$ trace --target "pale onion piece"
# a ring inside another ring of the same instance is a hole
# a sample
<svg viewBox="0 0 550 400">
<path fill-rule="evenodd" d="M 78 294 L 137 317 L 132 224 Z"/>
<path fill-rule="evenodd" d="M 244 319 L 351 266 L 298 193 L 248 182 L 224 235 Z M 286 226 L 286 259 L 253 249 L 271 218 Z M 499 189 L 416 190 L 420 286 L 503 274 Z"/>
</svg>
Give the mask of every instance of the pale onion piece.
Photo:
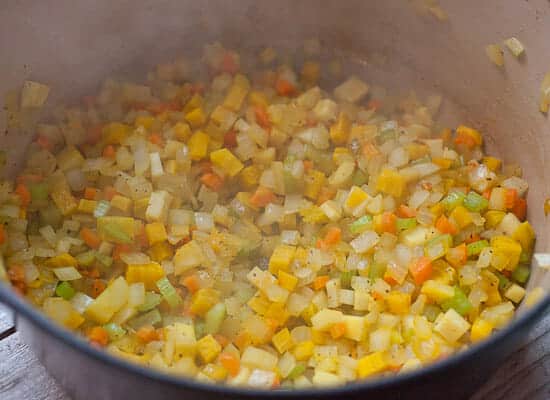
<svg viewBox="0 0 550 400">
<path fill-rule="evenodd" d="M 49 258 L 53 257 L 57 255 L 56 251 L 50 248 L 51 249 L 45 248 L 36 248 L 35 251 L 35 255 L 36 257 L 45 258 Z"/>
<path fill-rule="evenodd" d="M 308 109 L 312 109 L 317 103 L 321 98 L 321 89 L 317 86 L 316 86 L 309 89 L 296 98 L 295 103 L 299 106 Z"/>
<path fill-rule="evenodd" d="M 360 79 L 355 76 L 351 76 L 351 77 L 341 84 L 334 89 L 334 95 L 337 100 L 344 102 L 353 103 L 357 102 L 366 96 L 368 92 L 369 86 L 364 82 Z"/>
<path fill-rule="evenodd" d="M 124 252 L 120 254 L 120 256 L 121 260 L 125 263 L 129 265 L 140 265 L 147 264 L 151 262 L 151 260 L 149 256 L 143 253 L 137 252 L 130 252 L 128 253 Z"/>
<path fill-rule="evenodd" d="M 80 168 L 76 169 L 72 169 L 65 172 L 65 176 L 70 187 L 72 191 L 83 191 L 86 187 L 88 185 L 88 181 L 84 173 Z"/>
<path fill-rule="evenodd" d="M 398 168 L 408 164 L 409 160 L 409 156 L 407 150 L 403 147 L 396 147 L 398 148 L 393 149 L 389 155 L 388 161 L 390 165 L 394 166 L 392 167 Z"/>
<path fill-rule="evenodd" d="M 536 266 L 543 269 L 550 270 L 550 253 L 535 253 L 533 257 Z"/>
<path fill-rule="evenodd" d="M 380 238 L 376 232 L 372 231 L 366 231 L 350 242 L 350 244 L 357 253 L 364 253 L 368 251 L 377 244 Z"/>
<path fill-rule="evenodd" d="M 54 273 L 60 281 L 68 281 L 77 280 L 82 278 L 82 276 L 78 271 L 76 268 L 71 266 L 72 267 L 64 267 L 52 269 Z"/>
<path fill-rule="evenodd" d="M 264 212 L 257 220 L 258 226 L 264 226 L 273 224 L 273 223 L 281 221 L 284 217 L 285 211 L 284 207 L 271 203 L 269 203 L 265 208 Z"/>
<path fill-rule="evenodd" d="M 208 213 L 200 212 L 196 212 L 194 216 L 197 229 L 204 232 L 211 232 L 214 227 L 214 221 L 212 215 Z"/>
<path fill-rule="evenodd" d="M 48 243 L 51 247 L 55 247 L 57 243 L 57 236 L 52 226 L 49 225 L 42 227 L 38 230 L 41 235 Z"/>
<path fill-rule="evenodd" d="M 271 388 L 275 382 L 276 376 L 275 372 L 271 371 L 267 371 L 258 369 L 254 369 L 248 378 L 247 384 L 252 387 L 267 388 Z"/>
<path fill-rule="evenodd" d="M 506 39 L 504 42 L 507 47 L 516 58 L 518 58 L 524 53 L 525 49 L 522 43 L 517 38 L 513 37 Z"/>
<path fill-rule="evenodd" d="M 508 323 L 512 319 L 514 312 L 514 308 L 513 304 L 509 301 L 490 307 L 488 307 L 481 312 L 480 317 L 481 318 L 491 323 L 494 327 L 498 329 L 502 327 Z"/>
<path fill-rule="evenodd" d="M 338 105 L 333 101 L 329 99 L 323 99 L 319 100 L 313 109 L 314 116 L 319 120 L 323 122 L 327 122 L 336 120 L 338 112 Z"/>
<path fill-rule="evenodd" d="M 29 284 L 33 282 L 40 277 L 40 272 L 36 266 L 32 261 L 28 261 L 23 264 L 24 272 L 24 279 L 26 284 Z"/>
<path fill-rule="evenodd" d="M 41 83 L 32 81 L 25 81 L 22 88 L 21 97 L 21 108 L 39 108 L 43 106 L 47 99 L 49 94 L 50 87 Z"/>
<path fill-rule="evenodd" d="M 526 193 L 528 189 L 529 186 L 526 180 L 523 179 L 515 176 L 513 176 L 509 178 L 502 181 L 501 186 L 507 188 L 516 190 L 519 197 L 523 197 Z"/>
<path fill-rule="evenodd" d="M 164 175 L 164 170 L 160 156 L 159 152 L 149 153 L 150 160 L 151 174 L 153 178 L 161 177 L 160 176 Z"/>
<path fill-rule="evenodd" d="M 430 196 L 430 192 L 426 190 L 421 189 L 414 192 L 411 196 L 409 200 L 409 205 L 411 208 L 418 209 Z"/>
<path fill-rule="evenodd" d="M 79 314 L 83 314 L 87 308 L 94 300 L 94 299 L 87 295 L 81 292 L 78 292 L 71 298 L 70 302 L 73 307 Z"/>
<path fill-rule="evenodd" d="M 300 195 L 294 194 L 292 195 L 288 195 L 285 197 L 284 208 L 284 212 L 287 216 L 289 214 L 294 214 L 298 212 L 307 205 L 308 202 Z"/>
<path fill-rule="evenodd" d="M 137 307 L 141 305 L 145 302 L 145 286 L 143 282 L 134 283 L 129 285 L 128 300 L 128 305 L 132 307 Z"/>
<path fill-rule="evenodd" d="M 502 48 L 497 44 L 491 44 L 486 46 L 485 50 L 486 54 L 490 60 L 492 62 L 496 65 L 500 67 L 504 66 L 504 57 Z"/>
<path fill-rule="evenodd" d="M 405 180 L 410 181 L 417 180 L 424 177 L 434 174 L 440 170 L 439 166 L 430 162 L 418 164 L 400 169 L 399 172 Z"/>
</svg>

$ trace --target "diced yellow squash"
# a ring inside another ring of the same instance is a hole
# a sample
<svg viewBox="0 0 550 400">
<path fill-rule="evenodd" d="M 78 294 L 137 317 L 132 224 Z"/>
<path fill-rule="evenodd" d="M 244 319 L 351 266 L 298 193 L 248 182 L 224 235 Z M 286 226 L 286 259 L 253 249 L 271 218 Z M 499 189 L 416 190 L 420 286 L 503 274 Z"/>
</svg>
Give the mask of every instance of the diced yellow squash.
<svg viewBox="0 0 550 400">
<path fill-rule="evenodd" d="M 164 241 L 153 245 L 149 248 L 148 253 L 153 261 L 160 262 L 169 259 L 173 258 L 173 250 L 171 245 L 168 242 Z"/>
<path fill-rule="evenodd" d="M 70 329 L 77 329 L 85 320 L 74 308 L 70 302 L 60 297 L 49 297 L 44 301 L 43 308 L 45 314 L 58 323 Z"/>
<path fill-rule="evenodd" d="M 397 198 L 401 197 L 404 191 L 406 186 L 406 182 L 404 177 L 396 171 L 391 169 L 385 168 L 379 175 L 377 180 L 376 189 L 379 191 Z"/>
<path fill-rule="evenodd" d="M 344 210 L 350 211 L 354 209 L 363 203 L 371 197 L 368 194 L 360 188 L 354 185 L 350 190 L 350 191 L 344 203 Z"/>
<path fill-rule="evenodd" d="M 198 107 L 186 113 L 184 117 L 187 122 L 192 126 L 190 127 L 196 128 L 202 126 L 206 121 L 206 116 L 204 111 L 202 107 Z"/>
<path fill-rule="evenodd" d="M 518 264 L 522 249 L 521 245 L 513 239 L 506 236 L 501 235 L 492 237 L 490 242 L 493 252 L 491 263 L 493 267 L 499 270 L 506 269 L 510 271 L 514 270 Z"/>
<path fill-rule="evenodd" d="M 203 105 L 204 101 L 203 97 L 199 94 L 195 93 L 188 102 L 184 105 L 183 110 L 184 113 L 187 113 Z"/>
<path fill-rule="evenodd" d="M 330 221 L 325 213 L 320 207 L 316 206 L 311 206 L 306 208 L 301 209 L 299 213 L 302 218 L 304 222 L 308 223 L 317 224 L 321 224 Z"/>
<path fill-rule="evenodd" d="M 514 239 L 520 243 L 523 250 L 528 253 L 531 252 L 535 239 L 535 233 L 532 227 L 529 222 L 525 221 L 525 222 L 521 223 L 512 235 L 513 239 Z"/>
<path fill-rule="evenodd" d="M 221 169 L 225 172 L 231 177 L 235 176 L 242 170 L 244 166 L 239 159 L 232 154 L 228 149 L 224 148 L 215 151 L 210 154 L 210 159 L 214 165 Z"/>
<path fill-rule="evenodd" d="M 451 212 L 450 216 L 455 222 L 460 229 L 461 229 L 473 223 L 473 219 L 469 211 L 464 207 L 460 205 L 456 207 L 455 207 L 453 211 Z"/>
<path fill-rule="evenodd" d="M 166 241 L 168 237 L 167 234 L 166 229 L 163 223 L 159 222 L 154 222 L 145 225 L 145 230 L 148 241 L 150 245 L 154 245 L 158 243 Z"/>
<path fill-rule="evenodd" d="M 128 213 L 131 209 L 132 205 L 132 201 L 130 198 L 120 195 L 116 194 L 111 200 L 111 207 L 112 207 L 124 213 Z"/>
<path fill-rule="evenodd" d="M 286 309 L 285 302 L 272 302 L 267 309 L 265 314 L 265 318 L 269 319 L 276 322 L 280 325 L 284 325 L 290 316 L 289 312 Z"/>
<path fill-rule="evenodd" d="M 463 125 L 461 125 L 456 128 L 456 131 L 457 135 L 465 135 L 471 138 L 475 145 L 480 146 L 481 146 L 483 141 L 481 133 L 474 129 Z"/>
<path fill-rule="evenodd" d="M 135 127 L 142 127 L 148 130 L 152 127 L 155 121 L 155 119 L 153 116 L 139 115 L 135 118 L 134 123 Z"/>
<path fill-rule="evenodd" d="M 274 371 L 277 366 L 278 358 L 271 353 L 262 349 L 252 346 L 247 346 L 244 350 L 241 356 L 241 364 L 247 367 L 254 369 L 260 369 L 268 371 Z"/>
<path fill-rule="evenodd" d="M 296 251 L 296 247 L 288 245 L 278 245 L 274 250 L 270 258 L 269 263 L 269 271 L 274 274 L 277 274 L 280 269 L 284 270 L 288 270 L 293 259 Z"/>
<path fill-rule="evenodd" d="M 330 131 L 330 136 L 333 143 L 337 145 L 342 145 L 346 143 L 348 139 L 351 132 L 351 122 L 349 116 L 345 112 L 341 112 L 338 117 L 337 121 L 331 126 Z"/>
<path fill-rule="evenodd" d="M 107 124 L 103 127 L 102 132 L 105 144 L 122 144 L 126 138 L 131 132 L 131 127 L 128 125 L 116 122 L 112 122 Z"/>
<path fill-rule="evenodd" d="M 250 84 L 248 80 L 245 76 L 241 74 L 237 74 L 234 78 L 231 86 L 223 102 L 223 106 L 233 111 L 239 111 L 242 105 L 244 100 L 247 95 L 250 88 Z"/>
<path fill-rule="evenodd" d="M 279 269 L 278 272 L 278 277 L 279 285 L 284 288 L 290 291 L 292 291 L 295 289 L 298 282 L 298 278 L 295 276 L 289 273 L 284 271 L 283 269 Z"/>
<path fill-rule="evenodd" d="M 196 315 L 201 316 L 205 315 L 207 311 L 219 302 L 220 293 L 216 290 L 211 288 L 202 288 L 193 294 L 191 301 L 190 308 L 191 312 Z"/>
<path fill-rule="evenodd" d="M 500 223 L 506 214 L 504 211 L 492 210 L 490 210 L 486 212 L 484 216 L 486 220 L 485 224 L 487 228 L 493 228 L 500 224 Z"/>
<path fill-rule="evenodd" d="M 174 257 L 174 274 L 179 275 L 190 269 L 200 266 L 204 260 L 204 256 L 201 246 L 194 240 L 190 241 L 178 249 Z"/>
<path fill-rule="evenodd" d="M 335 222 L 341 219 L 342 215 L 340 204 L 335 201 L 331 200 L 327 200 L 322 204 L 319 207 L 327 217 L 330 220 Z"/>
<path fill-rule="evenodd" d="M 473 323 L 471 329 L 470 338 L 473 342 L 477 342 L 486 338 L 490 335 L 493 329 L 493 325 L 489 322 L 483 319 L 478 317 Z"/>
<path fill-rule="evenodd" d="M 261 174 L 260 168 L 256 165 L 251 165 L 246 167 L 241 171 L 240 176 L 240 181 L 246 190 L 251 190 L 258 185 Z"/>
<path fill-rule="evenodd" d="M 288 328 L 284 328 L 275 334 L 271 339 L 274 346 L 280 354 L 282 354 L 291 349 L 293 345 L 293 341 Z"/>
<path fill-rule="evenodd" d="M 333 162 L 337 165 L 339 165 L 346 161 L 354 161 L 354 158 L 352 153 L 351 150 L 346 147 L 336 147 L 333 152 L 333 157 L 332 155 Z"/>
<path fill-rule="evenodd" d="M 214 360 L 220 353 L 222 349 L 221 346 L 211 334 L 203 337 L 197 341 L 197 351 L 199 356 L 204 363 L 208 363 Z"/>
<path fill-rule="evenodd" d="M 67 253 L 63 253 L 51 258 L 46 261 L 45 265 L 50 268 L 57 268 L 70 266 L 74 266 L 74 267 L 78 266 L 78 262 L 74 257 Z"/>
<path fill-rule="evenodd" d="M 104 241 L 127 244 L 132 242 L 135 236 L 135 221 L 132 217 L 109 216 L 97 218 L 97 231 L 100 237 Z"/>
<path fill-rule="evenodd" d="M 384 371 L 388 366 L 388 364 L 383 352 L 375 352 L 359 359 L 357 365 L 357 376 L 362 379 Z"/>
<path fill-rule="evenodd" d="M 315 346 L 314 342 L 310 340 L 302 342 L 296 344 L 293 350 L 294 357 L 295 357 L 297 361 L 304 361 L 309 359 L 313 355 Z"/>
<path fill-rule="evenodd" d="M 250 104 L 254 106 L 258 106 L 266 108 L 269 106 L 269 100 L 264 92 L 256 91 L 254 90 L 249 93 L 248 101 Z"/>
<path fill-rule="evenodd" d="M 156 282 L 164 276 L 164 271 L 161 265 L 155 262 L 151 262 L 153 263 L 134 265 L 132 264 L 127 266 L 126 275 L 125 275 L 127 283 L 137 283 L 141 282 L 145 284 L 146 289 L 151 290 L 156 290 Z"/>
<path fill-rule="evenodd" d="M 247 303 L 248 306 L 255 312 L 260 315 L 265 315 L 270 307 L 271 303 L 261 292 L 257 292 L 259 293 L 257 294 L 250 299 Z"/>
<path fill-rule="evenodd" d="M 444 300 L 448 299 L 454 296 L 454 288 L 451 286 L 432 280 L 428 280 L 423 283 L 421 290 L 421 293 L 426 295 L 427 297 L 436 302 L 440 302 Z"/>
<path fill-rule="evenodd" d="M 85 315 L 90 319 L 99 324 L 105 324 L 111 319 L 113 315 L 125 305 L 128 299 L 129 287 L 124 277 L 118 277 L 86 308 Z"/>
<path fill-rule="evenodd" d="M 143 197 L 145 198 L 141 198 L 134 201 L 133 210 L 133 214 L 135 218 L 144 219 L 146 219 L 146 211 L 148 207 L 150 199 L 150 197 Z"/>
<path fill-rule="evenodd" d="M 344 337 L 358 342 L 364 339 L 366 330 L 365 318 L 361 316 L 343 315 L 343 322 L 346 326 Z"/>
<path fill-rule="evenodd" d="M 385 300 L 389 311 L 394 314 L 408 314 L 411 302 L 411 298 L 410 294 L 397 291 L 392 291 L 386 296 Z"/>
<path fill-rule="evenodd" d="M 455 342 L 467 332 L 470 328 L 470 323 L 466 320 L 451 307 L 444 315 L 437 320 L 434 326 L 434 331 L 438 332 L 443 337 L 450 342 Z"/>
<path fill-rule="evenodd" d="M 205 365 L 201 372 L 209 378 L 215 381 L 222 381 L 227 378 L 228 372 L 223 366 L 216 364 L 210 363 L 206 365 Z M 194 367 L 195 364 L 193 360 L 190 360 L 192 361 Z"/>
<path fill-rule="evenodd" d="M 312 169 L 305 175 L 305 179 L 304 196 L 312 200 L 316 200 L 322 187 L 324 186 L 326 181 L 326 177 L 324 173 L 320 171 Z"/>
<path fill-rule="evenodd" d="M 489 170 L 495 172 L 499 170 L 502 163 L 503 162 L 499 159 L 494 157 L 488 156 L 484 157 L 483 158 L 483 164 L 485 164 Z"/>
<path fill-rule="evenodd" d="M 201 131 L 196 131 L 191 137 L 188 142 L 189 152 L 191 159 L 197 161 L 202 159 L 206 157 L 208 149 L 209 140 L 209 136 L 205 133 Z"/>
<path fill-rule="evenodd" d="M 339 323 L 343 321 L 343 314 L 341 311 L 329 309 L 322 309 L 315 314 L 311 318 L 311 322 L 314 329 L 321 331 L 325 331 L 331 328 L 335 324 Z"/>
<path fill-rule="evenodd" d="M 178 140 L 182 142 L 186 142 L 190 137 L 192 133 L 190 128 L 188 124 L 183 122 L 177 122 L 173 127 L 174 137 Z"/>
</svg>

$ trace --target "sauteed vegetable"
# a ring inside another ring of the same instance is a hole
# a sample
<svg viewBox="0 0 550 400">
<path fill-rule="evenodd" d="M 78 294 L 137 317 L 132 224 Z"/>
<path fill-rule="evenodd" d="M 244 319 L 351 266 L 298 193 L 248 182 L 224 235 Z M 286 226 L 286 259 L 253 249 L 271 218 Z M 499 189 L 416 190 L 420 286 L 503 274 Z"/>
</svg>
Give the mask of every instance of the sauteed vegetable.
<svg viewBox="0 0 550 400">
<path fill-rule="evenodd" d="M 158 66 L 143 84 L 107 80 L 97 95 L 84 98 L 84 104 L 57 112 L 55 122 L 40 124 L 25 166 L 14 181 L 3 181 L 0 187 L 0 273 L 22 294 L 54 320 L 120 357 L 170 373 L 206 381 L 261 387 L 331 385 L 411 370 L 448 356 L 490 335 L 507 324 L 524 295 L 535 236 L 526 216 L 526 183 L 519 168 L 483 153 L 483 135 L 471 126 L 441 127 L 434 122 L 441 99 L 435 95 L 422 102 L 413 95 L 389 97 L 357 76 L 340 77 L 335 88 L 319 83 L 333 69 L 316 59 L 317 46 L 310 42 L 306 59 L 297 70 L 268 47 L 254 64 L 242 62 L 238 53 L 216 44 L 206 46 L 198 80 L 182 60 Z M 25 102 L 44 101 L 44 86 L 26 85 Z"/>
</svg>

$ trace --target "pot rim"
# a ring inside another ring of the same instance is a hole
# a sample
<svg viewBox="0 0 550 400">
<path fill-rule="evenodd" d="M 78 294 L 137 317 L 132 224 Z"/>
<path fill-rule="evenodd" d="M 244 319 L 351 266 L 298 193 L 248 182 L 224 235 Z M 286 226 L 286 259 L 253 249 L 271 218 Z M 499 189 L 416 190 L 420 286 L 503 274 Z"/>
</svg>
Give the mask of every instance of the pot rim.
<svg viewBox="0 0 550 400">
<path fill-rule="evenodd" d="M 323 388 L 316 388 L 268 390 L 206 383 L 190 378 L 174 376 L 128 361 L 92 346 L 76 334 L 60 326 L 19 296 L 4 283 L 0 283 L 0 301 L 4 302 L 12 308 L 16 314 L 20 314 L 28 319 L 34 324 L 67 345 L 102 363 L 129 371 L 139 376 L 181 388 L 185 388 L 217 394 L 227 394 L 235 396 L 281 398 L 301 396 L 325 396 L 342 395 L 359 391 L 377 390 L 409 383 L 426 377 L 430 374 L 471 361 L 478 353 L 482 353 L 492 346 L 496 346 L 517 330 L 531 325 L 543 315 L 546 309 L 550 308 L 550 298 L 548 294 L 536 304 L 510 323 L 503 329 L 492 334 L 489 338 L 445 359 L 430 364 L 415 370 L 394 376 L 352 382 L 339 386 Z"/>
</svg>

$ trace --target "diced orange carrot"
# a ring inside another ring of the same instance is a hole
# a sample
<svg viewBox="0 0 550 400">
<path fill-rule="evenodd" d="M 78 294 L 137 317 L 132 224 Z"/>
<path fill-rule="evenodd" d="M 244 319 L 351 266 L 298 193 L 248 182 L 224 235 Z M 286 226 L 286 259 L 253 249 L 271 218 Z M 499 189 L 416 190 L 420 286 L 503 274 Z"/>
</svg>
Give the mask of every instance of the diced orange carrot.
<svg viewBox="0 0 550 400">
<path fill-rule="evenodd" d="M 116 150 L 114 146 L 112 145 L 107 145 L 103 150 L 102 156 L 105 158 L 112 159 L 114 159 L 116 156 Z"/>
<path fill-rule="evenodd" d="M 435 226 L 441 233 L 455 235 L 458 231 L 458 230 L 454 223 L 450 221 L 444 214 L 440 216 L 436 222 Z"/>
<path fill-rule="evenodd" d="M 95 326 L 90 330 L 88 334 L 88 338 L 90 341 L 95 343 L 101 346 L 105 346 L 108 344 L 109 340 L 108 332 L 102 327 L 100 326 Z"/>
<path fill-rule="evenodd" d="M 313 167 L 314 166 L 312 161 L 310 160 L 303 160 L 304 171 L 306 172 L 310 171 Z"/>
<path fill-rule="evenodd" d="M 91 278 L 96 279 L 100 277 L 100 272 L 97 266 L 95 266 L 90 269 L 86 271 L 83 271 L 87 276 Z"/>
<path fill-rule="evenodd" d="M 459 244 L 461 245 L 455 247 L 448 250 L 445 258 L 452 266 L 456 268 L 465 264 L 467 260 L 467 252 L 466 243 Z"/>
<path fill-rule="evenodd" d="M 186 277 L 182 280 L 182 284 L 192 293 L 194 293 L 200 289 L 200 281 L 197 275 L 193 274 Z"/>
<path fill-rule="evenodd" d="M 270 129 L 271 127 L 271 122 L 269 118 L 269 116 L 265 108 L 260 106 L 256 106 L 255 108 L 254 106 L 254 111 L 256 119 L 256 122 L 262 127 L 266 129 Z"/>
<path fill-rule="evenodd" d="M 198 161 L 197 165 L 200 169 L 200 171 L 204 174 L 213 172 L 212 166 L 212 162 L 208 160 L 203 160 L 199 162 Z"/>
<path fill-rule="evenodd" d="M 53 143 L 46 137 L 42 135 L 40 135 L 36 138 L 36 142 L 39 146 L 40 147 L 45 150 L 52 151 L 54 146 L 53 147 Z"/>
<path fill-rule="evenodd" d="M 281 78 L 279 78 L 275 83 L 275 88 L 277 92 L 280 96 L 291 96 L 295 94 L 296 90 L 295 86 L 292 83 L 285 79 Z"/>
<path fill-rule="evenodd" d="M 233 52 L 227 51 L 226 51 L 223 56 L 221 61 L 220 66 L 221 71 L 228 73 L 232 75 L 233 75 L 239 71 L 239 64 L 237 63 L 236 56 Z"/>
<path fill-rule="evenodd" d="M 314 290 L 319 290 L 325 287 L 330 278 L 328 275 L 320 275 L 322 276 L 317 276 L 314 280 L 312 285 Z"/>
<path fill-rule="evenodd" d="M 203 175 L 202 175 L 200 179 L 201 183 L 202 183 L 209 188 L 215 191 L 218 191 L 222 189 L 224 182 L 222 178 L 216 174 L 214 173 L 207 173 Z"/>
<path fill-rule="evenodd" d="M 239 373 L 240 367 L 240 362 L 239 358 L 235 355 L 231 353 L 221 353 L 219 357 L 220 362 L 221 364 L 227 371 L 231 376 L 235 376 Z"/>
<path fill-rule="evenodd" d="M 427 257 L 423 256 L 414 262 L 409 265 L 409 270 L 416 284 L 419 285 L 430 278 L 432 274 L 432 265 L 431 260 Z"/>
<path fill-rule="evenodd" d="M 230 149 L 235 147 L 238 145 L 237 140 L 237 134 L 235 130 L 231 130 L 227 132 L 226 132 L 224 136 L 224 147 L 228 148 Z"/>
<path fill-rule="evenodd" d="M 367 103 L 367 107 L 368 109 L 376 111 L 380 109 L 382 105 L 382 102 L 378 99 L 372 99 Z"/>
<path fill-rule="evenodd" d="M 412 208 L 403 204 L 401 205 L 400 205 L 397 211 L 398 216 L 402 218 L 412 218 L 416 216 L 416 210 L 415 210 Z"/>
<path fill-rule="evenodd" d="M 31 200 L 31 194 L 29 190 L 25 184 L 21 183 L 16 186 L 15 192 L 19 198 L 20 200 L 20 205 L 25 208 L 30 204 Z"/>
<path fill-rule="evenodd" d="M 341 239 L 341 236 L 342 232 L 340 228 L 336 227 L 330 227 L 327 232 L 324 239 L 324 243 L 327 245 L 333 245 L 339 243 Z"/>
<path fill-rule="evenodd" d="M 367 157 L 373 157 L 379 154 L 379 150 L 377 148 L 373 143 L 368 142 L 363 146 L 362 151 L 363 155 Z"/>
<path fill-rule="evenodd" d="M 92 284 L 90 289 L 91 293 L 90 293 L 93 298 L 95 298 L 101 294 L 105 289 L 106 285 L 104 281 L 100 279 L 95 279 Z"/>
<path fill-rule="evenodd" d="M 456 145 L 463 144 L 467 146 L 467 147 L 471 149 L 475 147 L 476 147 L 477 143 L 473 137 L 465 133 L 458 132 L 456 137 L 454 141 Z"/>
<path fill-rule="evenodd" d="M 98 189 L 90 187 L 86 187 L 84 191 L 84 198 L 88 200 L 94 200 L 97 198 L 98 194 Z"/>
<path fill-rule="evenodd" d="M 490 188 L 483 191 L 482 196 L 488 200 L 490 199 L 492 189 L 491 190 Z"/>
<path fill-rule="evenodd" d="M 336 323 L 331 326 L 330 331 L 331 336 L 333 339 L 337 339 L 343 336 L 346 332 L 346 324 L 342 322 L 338 323 Z"/>
<path fill-rule="evenodd" d="M 112 256 L 113 260 L 117 261 L 121 259 L 121 254 L 131 252 L 131 246 L 127 244 L 116 244 L 113 250 Z"/>
<path fill-rule="evenodd" d="M 316 242 L 315 247 L 319 249 L 327 249 L 328 246 L 325 243 L 323 239 L 320 238 L 316 240 Z"/>
<path fill-rule="evenodd" d="M 272 384 L 271 388 L 275 389 L 279 387 L 280 387 L 281 384 L 279 375 L 275 375 L 275 377 Z"/>
<path fill-rule="evenodd" d="M 518 194 L 516 189 L 510 188 L 505 190 L 505 205 L 507 209 L 513 209 L 516 203 L 518 198 Z"/>
<path fill-rule="evenodd" d="M 103 196 L 105 200 L 111 201 L 115 195 L 119 194 L 113 186 L 106 186 L 103 190 Z"/>
<path fill-rule="evenodd" d="M 398 282 L 394 277 L 388 274 L 388 272 L 387 270 L 384 274 L 383 279 L 385 282 L 392 286 L 396 285 Z"/>
<path fill-rule="evenodd" d="M 146 325 L 141 327 L 136 331 L 136 335 L 140 341 L 145 342 L 143 343 L 148 343 L 155 340 L 158 340 L 158 335 L 156 330 L 153 326 L 149 325 Z"/>
<path fill-rule="evenodd" d="M 520 221 L 524 221 L 526 219 L 527 207 L 527 203 L 525 199 L 523 198 L 518 198 L 514 206 L 511 211 L 513 212 Z"/>
<path fill-rule="evenodd" d="M 83 227 L 80 232 L 80 236 L 89 247 L 95 249 L 99 248 L 100 244 L 101 244 L 101 240 L 97 233 L 87 227 Z"/>
<path fill-rule="evenodd" d="M 331 187 L 323 186 L 320 190 L 316 201 L 318 205 L 322 205 L 325 201 L 330 200 L 334 198 L 336 194 L 336 189 L 335 189 Z"/>
<path fill-rule="evenodd" d="M 250 198 L 250 204 L 255 207 L 264 207 L 268 204 L 274 201 L 276 198 L 275 194 L 269 189 L 262 186 L 259 186 L 255 192 Z"/>
<path fill-rule="evenodd" d="M 396 232 L 396 224 L 397 218 L 395 214 L 391 212 L 387 211 L 382 214 L 381 223 L 382 232 L 386 232 L 388 233 L 395 234 Z"/>
<path fill-rule="evenodd" d="M 0 224 L 0 244 L 1 246 L 4 242 L 5 244 L 6 237 L 6 233 L 4 227 L 4 223 Z"/>
<path fill-rule="evenodd" d="M 150 142 L 159 146 L 163 146 L 164 144 L 164 140 L 162 136 L 160 134 L 156 133 L 151 133 L 148 138 L 149 142 Z"/>
</svg>

